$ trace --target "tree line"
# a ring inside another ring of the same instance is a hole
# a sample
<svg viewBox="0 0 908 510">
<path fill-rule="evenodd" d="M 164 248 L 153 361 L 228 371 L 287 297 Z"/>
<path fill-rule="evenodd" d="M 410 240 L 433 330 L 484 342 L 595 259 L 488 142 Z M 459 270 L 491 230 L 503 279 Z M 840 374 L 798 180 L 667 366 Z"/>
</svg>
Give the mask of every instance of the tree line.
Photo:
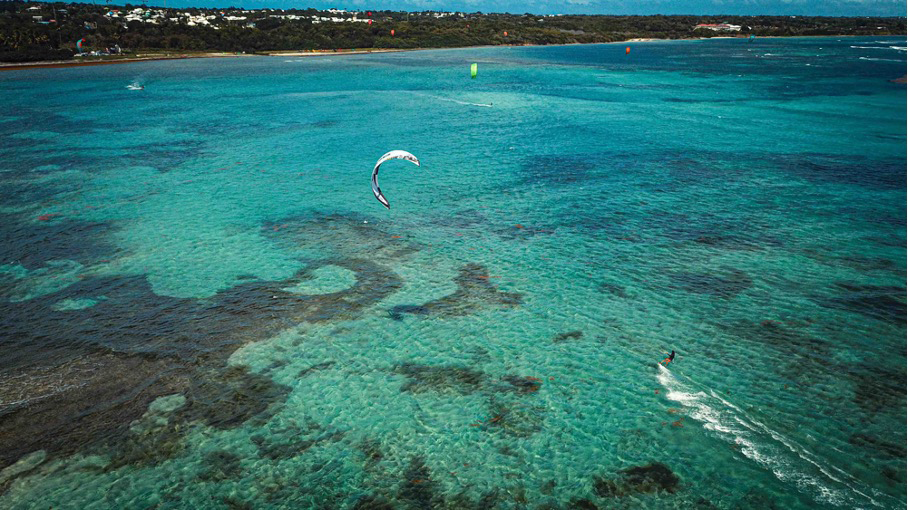
<svg viewBox="0 0 908 510">
<path fill-rule="evenodd" d="M 244 13 L 241 8 L 213 9 L 190 8 L 178 9 L 151 8 L 154 13 L 163 12 L 157 23 L 104 16 L 110 9 L 118 9 L 121 15 L 138 7 L 147 10 L 145 5 L 114 6 L 79 3 L 40 3 L 41 10 L 27 10 L 34 4 L 16 0 L 0 2 L 0 61 L 25 61 L 72 58 L 76 41 L 84 38 L 83 48 L 96 50 L 118 46 L 126 52 L 157 51 L 181 51 L 256 52 L 287 50 L 314 50 L 382 48 L 433 48 L 493 45 L 600 43 L 639 38 L 679 39 L 729 34 L 694 28 L 699 23 L 729 23 L 743 27 L 734 35 L 779 36 L 851 35 L 902 35 L 906 33 L 906 18 L 848 18 L 796 16 L 623 16 L 589 15 L 542 16 L 529 14 L 467 13 L 456 16 L 437 17 L 431 12 L 371 11 L 371 22 L 313 22 L 312 16 L 352 18 L 352 13 L 334 13 L 312 9 L 262 10 Z M 214 15 L 209 25 L 189 25 L 186 11 L 192 15 Z M 243 20 L 226 20 L 222 14 L 247 17 Z M 304 19 L 288 19 L 283 16 L 300 16 Z M 362 20 L 367 13 L 361 12 L 356 14 Z"/>
</svg>

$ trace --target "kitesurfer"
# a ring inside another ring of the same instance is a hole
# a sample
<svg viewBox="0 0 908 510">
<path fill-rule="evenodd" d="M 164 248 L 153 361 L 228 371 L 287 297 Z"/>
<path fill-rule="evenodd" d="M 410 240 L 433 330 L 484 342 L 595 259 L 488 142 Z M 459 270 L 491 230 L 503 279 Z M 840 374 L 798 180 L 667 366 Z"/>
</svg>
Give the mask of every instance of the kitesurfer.
<svg viewBox="0 0 908 510">
<path fill-rule="evenodd" d="M 673 361 L 675 357 L 675 352 L 676 351 L 672 350 L 669 356 L 660 362 L 660 364 L 664 363 L 667 367 L 668 363 L 669 363 Z"/>
</svg>

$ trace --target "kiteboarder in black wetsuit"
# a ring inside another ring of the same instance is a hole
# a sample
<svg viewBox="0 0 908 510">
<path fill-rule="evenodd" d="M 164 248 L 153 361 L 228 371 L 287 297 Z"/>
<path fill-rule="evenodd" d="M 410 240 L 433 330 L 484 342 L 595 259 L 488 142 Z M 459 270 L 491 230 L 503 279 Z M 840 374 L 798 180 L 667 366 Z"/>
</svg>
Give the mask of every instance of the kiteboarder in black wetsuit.
<svg viewBox="0 0 908 510">
<path fill-rule="evenodd" d="M 676 351 L 672 350 L 669 356 L 665 359 L 660 362 L 660 364 L 664 363 L 667 367 L 668 363 L 669 363 L 673 361 L 675 357 L 675 352 Z"/>
</svg>

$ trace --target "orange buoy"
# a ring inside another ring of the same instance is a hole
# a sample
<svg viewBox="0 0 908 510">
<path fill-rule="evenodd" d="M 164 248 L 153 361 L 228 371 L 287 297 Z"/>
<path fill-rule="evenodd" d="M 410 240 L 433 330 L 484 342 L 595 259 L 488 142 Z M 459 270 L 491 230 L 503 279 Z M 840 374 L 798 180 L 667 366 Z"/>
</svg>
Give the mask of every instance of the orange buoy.
<svg viewBox="0 0 908 510">
<path fill-rule="evenodd" d="M 630 47 L 626 47 L 626 54 L 629 54 L 630 52 Z"/>
</svg>

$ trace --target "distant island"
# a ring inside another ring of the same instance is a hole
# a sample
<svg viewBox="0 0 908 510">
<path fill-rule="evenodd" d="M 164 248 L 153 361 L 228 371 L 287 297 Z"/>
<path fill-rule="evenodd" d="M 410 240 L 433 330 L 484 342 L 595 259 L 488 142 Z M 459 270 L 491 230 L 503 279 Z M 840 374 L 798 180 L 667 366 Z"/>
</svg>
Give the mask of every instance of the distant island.
<svg viewBox="0 0 908 510">
<path fill-rule="evenodd" d="M 309 52 L 461 47 L 491 45 L 537 45 L 610 42 L 646 39 L 685 39 L 724 36 L 743 37 L 853 35 L 906 35 L 906 18 L 775 16 L 664 16 L 550 15 L 449 12 L 360 11 L 303 9 L 183 8 L 101 5 L 81 3 L 45 3 L 0 1 L 0 62 L 71 61 L 96 61 L 185 55 L 287 52 Z"/>
</svg>

